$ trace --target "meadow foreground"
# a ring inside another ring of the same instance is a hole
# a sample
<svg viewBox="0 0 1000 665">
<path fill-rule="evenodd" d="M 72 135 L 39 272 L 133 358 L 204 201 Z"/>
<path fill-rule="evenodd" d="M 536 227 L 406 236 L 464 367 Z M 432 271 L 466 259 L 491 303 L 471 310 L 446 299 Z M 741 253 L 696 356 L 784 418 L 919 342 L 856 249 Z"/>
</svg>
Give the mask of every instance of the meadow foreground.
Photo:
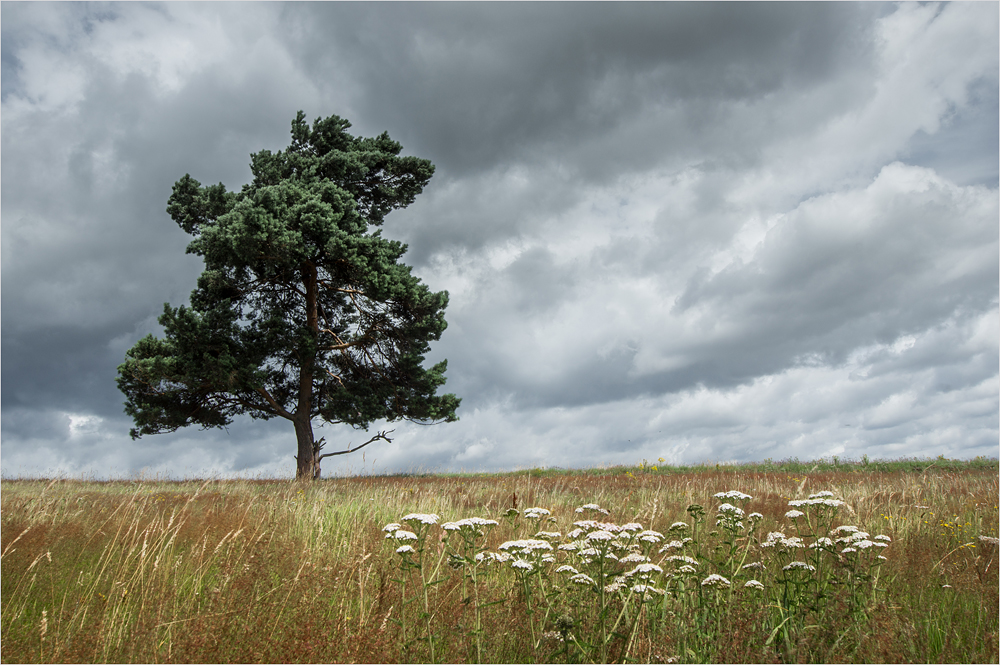
<svg viewBox="0 0 1000 665">
<path fill-rule="evenodd" d="M 273 480 L 201 481 L 2 481 L 2 612 L 0 642 L 3 662 L 998 662 L 998 469 L 996 460 L 939 461 L 850 465 L 796 463 L 678 469 L 652 467 L 465 475 L 373 476 L 300 483 Z"/>
</svg>

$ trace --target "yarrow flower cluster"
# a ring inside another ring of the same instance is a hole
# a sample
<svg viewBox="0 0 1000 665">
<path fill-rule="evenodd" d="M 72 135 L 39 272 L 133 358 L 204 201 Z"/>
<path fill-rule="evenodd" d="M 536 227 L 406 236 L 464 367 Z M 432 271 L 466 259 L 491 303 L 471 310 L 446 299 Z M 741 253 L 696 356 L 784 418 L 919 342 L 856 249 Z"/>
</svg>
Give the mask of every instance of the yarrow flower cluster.
<svg viewBox="0 0 1000 665">
<path fill-rule="evenodd" d="M 767 534 L 765 541 L 760 544 L 760 548 L 774 548 L 781 551 L 804 548 L 805 546 L 801 538 L 797 537 L 788 537 L 782 532 L 771 532 Z"/>
<path fill-rule="evenodd" d="M 701 585 L 708 587 L 714 587 L 727 588 L 731 586 L 731 582 L 726 578 L 718 574 L 712 574 L 702 580 Z"/>
<path fill-rule="evenodd" d="M 396 560 L 403 572 L 418 570 L 425 589 L 441 580 L 435 579 L 446 557 L 449 568 L 464 570 L 463 589 L 471 580 L 476 616 L 476 635 L 480 635 L 478 585 L 496 570 L 517 578 L 527 604 L 534 645 L 551 625 L 551 598 L 563 593 L 570 604 L 586 596 L 601 603 L 599 617 L 608 616 L 609 602 L 625 609 L 651 603 L 721 602 L 733 590 L 749 603 L 765 600 L 755 594 L 770 589 L 790 610 L 805 603 L 825 603 L 823 595 L 834 584 L 861 585 L 870 585 L 871 568 L 886 558 L 878 553 L 892 542 L 890 536 L 869 534 L 852 525 L 836 526 L 837 508 L 847 505 L 827 490 L 790 503 L 784 518 L 791 521 L 762 537 L 755 530 L 765 517 L 760 512 L 744 513 L 751 496 L 735 490 L 716 493 L 715 531 L 708 531 L 713 514 L 700 505 L 692 504 L 686 508 L 692 522 L 676 521 L 661 533 L 634 521 L 620 525 L 610 521 L 609 511 L 592 502 L 574 509 L 580 517 L 565 534 L 554 530 L 559 522 L 547 508 L 533 507 L 522 510 L 526 520 L 536 520 L 535 527 L 515 518 L 523 513 L 508 511 L 511 533 L 535 536 L 509 540 L 488 552 L 482 545 L 487 529 L 498 525 L 497 520 L 474 517 L 441 523 L 437 514 L 412 513 L 382 528 L 398 556 Z M 441 527 L 440 541 L 428 531 L 433 524 Z M 536 600 L 548 603 L 548 610 L 536 613 Z M 590 653 L 594 662 L 608 654 Z M 672 605 L 655 608 L 667 614 Z M 412 577 L 402 576 L 403 589 Z M 980 537 L 982 544 L 997 542 Z M 689 535 L 699 535 L 697 544 Z"/>
<path fill-rule="evenodd" d="M 783 567 L 782 570 L 786 571 L 801 570 L 809 572 L 813 572 L 816 570 L 814 566 L 801 561 L 794 561 Z"/>
<path fill-rule="evenodd" d="M 541 517 L 551 515 L 550 511 L 546 509 L 538 507 L 534 507 L 525 509 L 523 514 L 525 518 L 530 519 L 540 519 Z"/>
<path fill-rule="evenodd" d="M 713 498 L 725 500 L 750 501 L 753 497 L 739 491 L 733 490 L 729 490 L 731 491 L 716 493 Z"/>
<path fill-rule="evenodd" d="M 387 532 L 385 539 L 394 539 L 401 542 L 403 541 L 418 540 L 417 534 L 411 531 L 402 528 L 401 524 L 394 523 L 390 523 L 383 528 L 383 531 Z"/>
<path fill-rule="evenodd" d="M 532 539 L 527 539 L 523 540 L 508 541 L 500 545 L 498 549 L 501 551 L 515 550 L 525 554 L 527 554 L 535 550 L 548 551 L 553 549 L 551 544 L 544 540 Z"/>
<path fill-rule="evenodd" d="M 682 540 L 675 540 L 671 541 L 660 548 L 659 553 L 663 553 L 668 552 L 675 549 L 679 550 L 683 548 L 686 544 L 694 541 L 690 538 L 685 538 Z"/>
<path fill-rule="evenodd" d="M 471 517 L 452 522 L 448 522 L 441 525 L 442 529 L 449 531 L 458 531 L 463 529 L 476 530 L 482 527 L 491 526 L 497 526 L 498 522 L 495 520 L 476 517 Z"/>
<path fill-rule="evenodd" d="M 585 511 L 599 512 L 605 515 L 610 515 L 609 511 L 603 508 L 596 504 L 590 503 L 592 504 L 586 504 L 575 509 L 575 513 L 582 513 Z"/>
<path fill-rule="evenodd" d="M 412 513 L 403 517 L 401 521 L 405 522 L 418 523 L 428 525 L 432 525 L 437 524 L 440 519 L 440 516 L 436 514 L 428 514 Z"/>
<path fill-rule="evenodd" d="M 738 517 L 744 517 L 744 511 L 728 503 L 723 503 L 717 509 L 720 514 L 730 515 Z"/>
<path fill-rule="evenodd" d="M 801 500 L 793 500 L 788 503 L 789 506 L 795 508 L 806 506 L 816 506 L 822 508 L 838 508 L 845 505 L 845 502 L 839 499 L 833 499 L 834 494 L 829 491 L 822 491 L 811 495 L 807 499 Z"/>
</svg>

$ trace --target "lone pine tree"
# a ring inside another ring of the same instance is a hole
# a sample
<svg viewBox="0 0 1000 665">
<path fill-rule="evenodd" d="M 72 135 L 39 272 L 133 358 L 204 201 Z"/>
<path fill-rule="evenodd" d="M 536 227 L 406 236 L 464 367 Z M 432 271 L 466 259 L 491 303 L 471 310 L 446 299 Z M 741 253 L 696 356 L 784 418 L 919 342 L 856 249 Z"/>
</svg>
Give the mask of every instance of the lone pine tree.
<svg viewBox="0 0 1000 665">
<path fill-rule="evenodd" d="M 166 212 L 193 238 L 186 251 L 204 257 L 205 267 L 190 298 L 190 307 L 165 305 L 159 320 L 166 336 L 162 339 L 149 335 L 137 342 L 118 369 L 117 384 L 126 397 L 125 410 L 134 420 L 131 437 L 175 431 L 188 425 L 222 428 L 242 413 L 257 419 L 285 418 L 293 424 L 297 442 L 297 478 L 317 478 L 322 458 L 354 451 L 379 439 L 389 440 L 384 430 L 354 449 L 322 454 L 323 440 L 313 438 L 314 419 L 367 430 L 372 421 L 405 419 L 423 423 L 454 422 L 460 401 L 454 394 L 435 394 L 445 381 L 446 360 L 424 369 L 424 356 L 446 327 L 447 292 L 431 292 L 400 260 L 407 246 L 382 237 L 379 227 L 389 211 L 412 204 L 435 170 L 429 160 L 400 156 L 402 147 L 385 133 L 373 139 L 348 134 L 349 122 L 336 116 L 314 121 L 311 130 L 301 110 L 292 123 L 290 147 L 275 154 L 266 149 L 250 156 L 253 181 L 238 192 L 228 192 L 223 184 L 204 186 L 187 174 L 174 185 Z"/>
</svg>

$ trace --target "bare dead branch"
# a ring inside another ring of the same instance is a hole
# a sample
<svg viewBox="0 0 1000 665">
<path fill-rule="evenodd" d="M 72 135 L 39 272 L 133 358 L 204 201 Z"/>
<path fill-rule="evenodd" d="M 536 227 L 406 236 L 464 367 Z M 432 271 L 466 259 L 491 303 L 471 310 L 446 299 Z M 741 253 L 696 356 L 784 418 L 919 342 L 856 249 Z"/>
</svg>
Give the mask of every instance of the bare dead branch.
<svg viewBox="0 0 1000 665">
<path fill-rule="evenodd" d="M 327 457 L 352 453 L 378 440 L 384 440 L 387 442 L 391 443 L 391 439 L 386 435 L 395 431 L 393 430 L 388 431 L 383 431 L 378 433 L 366 442 L 352 449 L 338 452 L 328 453 L 319 456 L 315 459 L 318 462 Z"/>
</svg>

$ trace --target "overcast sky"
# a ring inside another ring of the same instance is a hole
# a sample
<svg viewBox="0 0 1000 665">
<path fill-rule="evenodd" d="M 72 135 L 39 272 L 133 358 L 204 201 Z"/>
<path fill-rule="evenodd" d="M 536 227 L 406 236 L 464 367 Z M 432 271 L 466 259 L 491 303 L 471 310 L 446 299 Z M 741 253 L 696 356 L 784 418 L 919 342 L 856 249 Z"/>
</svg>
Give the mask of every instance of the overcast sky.
<svg viewBox="0 0 1000 665">
<path fill-rule="evenodd" d="M 249 153 L 287 147 L 295 113 L 349 118 L 356 136 L 387 132 L 411 154 L 432 160 L 437 174 L 412 206 L 387 217 L 384 234 L 410 244 L 405 259 L 433 290 L 449 290 L 448 328 L 427 361 L 449 360 L 447 391 L 463 397 L 459 422 L 429 427 L 396 422 L 392 444 L 375 443 L 357 455 L 325 460 L 325 473 L 581 467 L 663 460 L 679 464 L 780 459 L 998 456 L 1000 346 L 998 213 L 998 3 L 913 4 L 783 3 L 100 4 L 3 2 L 2 29 L 2 467 L 4 476 L 48 474 L 293 475 L 296 438 L 289 422 L 238 420 L 227 431 L 191 429 L 132 441 L 114 378 L 127 349 L 157 326 L 163 303 L 185 304 L 203 264 L 183 251 L 190 239 L 164 212 L 173 183 L 185 174 L 235 190 L 250 180 Z M 318 430 L 334 451 L 371 436 L 342 426 Z"/>
</svg>

